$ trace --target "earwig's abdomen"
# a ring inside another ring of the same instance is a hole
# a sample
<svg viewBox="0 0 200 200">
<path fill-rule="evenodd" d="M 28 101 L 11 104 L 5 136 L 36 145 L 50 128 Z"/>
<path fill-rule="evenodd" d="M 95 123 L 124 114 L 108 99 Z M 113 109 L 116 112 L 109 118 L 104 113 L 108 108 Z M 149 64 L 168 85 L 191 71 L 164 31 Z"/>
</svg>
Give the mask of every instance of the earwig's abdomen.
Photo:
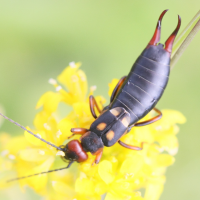
<svg viewBox="0 0 200 200">
<path fill-rule="evenodd" d="M 116 107 L 122 107 L 126 109 L 130 113 L 131 117 L 131 124 L 136 122 L 147 114 L 155 105 L 158 101 L 162 95 L 167 84 L 170 71 L 170 53 L 163 49 L 163 45 L 161 44 L 155 46 L 150 44 L 142 53 L 138 58 L 134 64 L 126 80 L 118 93 L 118 94 L 112 103 L 110 109 Z"/>
</svg>

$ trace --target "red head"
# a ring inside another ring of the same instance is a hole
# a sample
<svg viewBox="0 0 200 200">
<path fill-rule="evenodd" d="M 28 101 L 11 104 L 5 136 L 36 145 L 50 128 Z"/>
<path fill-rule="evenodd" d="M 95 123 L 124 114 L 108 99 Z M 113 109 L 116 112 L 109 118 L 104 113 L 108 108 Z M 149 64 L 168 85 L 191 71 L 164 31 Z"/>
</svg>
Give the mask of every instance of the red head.
<svg viewBox="0 0 200 200">
<path fill-rule="evenodd" d="M 65 156 L 63 158 L 67 160 L 72 161 L 82 162 L 88 159 L 88 155 L 87 154 L 83 149 L 80 142 L 77 140 L 71 140 L 63 149 L 63 150 L 65 154 Z"/>
</svg>

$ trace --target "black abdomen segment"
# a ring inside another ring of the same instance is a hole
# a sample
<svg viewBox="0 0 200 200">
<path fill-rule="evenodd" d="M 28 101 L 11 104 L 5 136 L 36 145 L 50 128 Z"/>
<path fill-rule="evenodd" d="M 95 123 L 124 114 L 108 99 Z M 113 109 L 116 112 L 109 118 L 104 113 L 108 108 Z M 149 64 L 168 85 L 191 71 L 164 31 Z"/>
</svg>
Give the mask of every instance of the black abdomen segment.
<svg viewBox="0 0 200 200">
<path fill-rule="evenodd" d="M 111 104 L 110 109 L 116 107 L 122 107 L 126 109 L 130 113 L 131 117 L 130 124 L 134 123 L 146 115 L 156 104 L 162 95 L 167 84 L 170 70 L 170 53 L 163 49 L 163 45 L 159 44 L 158 46 L 151 45 L 146 48 L 139 57 L 134 64 L 126 80 L 115 98 Z"/>
</svg>

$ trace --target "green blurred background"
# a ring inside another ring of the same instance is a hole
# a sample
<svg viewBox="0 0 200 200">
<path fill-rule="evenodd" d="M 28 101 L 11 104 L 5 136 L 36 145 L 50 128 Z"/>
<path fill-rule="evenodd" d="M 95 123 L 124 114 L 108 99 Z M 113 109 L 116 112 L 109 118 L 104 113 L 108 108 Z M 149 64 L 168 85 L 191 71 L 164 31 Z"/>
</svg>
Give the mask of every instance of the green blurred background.
<svg viewBox="0 0 200 200">
<path fill-rule="evenodd" d="M 176 26 L 178 13 L 182 19 L 181 31 L 200 9 L 200 0 L 171 0 L 163 1 L 159 0 L 149 1 L 128 0 L 124 1 L 109 0 L 105 1 L 76 1 L 62 0 L 54 1 L 50 0 L 46 1 L 37 0 L 33 1 L 17 0 L 0 0 L 0 103 L 5 109 L 7 115 L 24 125 L 31 125 L 36 112 L 34 108 L 39 97 L 47 90 L 55 90 L 48 83 L 48 78 L 54 78 L 72 61 L 79 61 L 83 63 L 82 68 L 87 74 L 89 85 L 97 85 L 96 95 L 103 94 L 108 100 L 108 83 L 114 78 L 120 78 L 128 73 L 133 63 L 152 37 L 160 13 L 165 9 L 171 9 L 163 19 L 161 40 L 163 44 Z M 157 107 L 161 109 L 166 108 L 180 110 L 187 118 L 187 123 L 181 126 L 181 131 L 179 135 L 180 148 L 174 165 L 167 170 L 167 180 L 161 200 L 177 200 L 200 199 L 200 154 L 199 112 L 200 92 L 199 88 L 200 82 L 200 34 L 199 32 L 172 71 L 168 86 Z M 1 200 L 21 199 L 40 199 L 40 197 L 34 196 L 30 190 L 24 194 L 17 191 L 17 195 L 6 190 L 1 193 Z M 14 134 L 23 132 L 8 122 L 4 122 L 1 131 L 6 131 Z"/>
</svg>

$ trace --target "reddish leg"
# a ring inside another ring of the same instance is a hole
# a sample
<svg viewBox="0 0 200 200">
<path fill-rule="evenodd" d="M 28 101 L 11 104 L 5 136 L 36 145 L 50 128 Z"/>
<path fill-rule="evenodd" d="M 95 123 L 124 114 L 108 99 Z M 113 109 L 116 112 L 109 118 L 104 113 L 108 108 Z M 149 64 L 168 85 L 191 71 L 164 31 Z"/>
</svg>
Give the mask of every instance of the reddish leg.
<svg viewBox="0 0 200 200">
<path fill-rule="evenodd" d="M 142 150 L 143 148 L 143 144 L 144 142 L 141 143 L 141 147 L 134 146 L 126 144 L 119 140 L 118 143 L 122 146 L 129 149 L 134 150 Z"/>
<path fill-rule="evenodd" d="M 158 115 L 149 120 L 141 122 L 135 124 L 134 126 L 143 126 L 148 125 L 157 121 L 160 119 L 161 119 L 162 115 L 161 111 L 156 108 L 152 108 L 158 113 Z"/>
<path fill-rule="evenodd" d="M 97 116 L 95 112 L 95 106 L 100 114 L 101 112 L 100 108 L 99 108 L 97 103 L 94 97 L 94 96 L 91 95 L 89 98 L 90 109 L 92 114 L 95 119 L 97 118 Z"/>
<path fill-rule="evenodd" d="M 89 131 L 88 129 L 82 128 L 72 128 L 71 131 L 73 134 L 67 138 L 69 139 L 75 135 L 82 135 Z"/>
<path fill-rule="evenodd" d="M 94 161 L 92 165 L 94 164 L 98 164 L 99 163 L 102 156 L 103 150 L 103 148 L 102 148 L 100 149 L 99 149 L 97 153 L 95 153 L 96 156 Z"/>
<path fill-rule="evenodd" d="M 155 108 L 152 108 L 159 114 L 157 116 L 152 118 L 152 119 L 146 121 L 135 123 L 137 124 L 133 124 L 129 125 L 127 133 L 130 132 L 131 128 L 135 126 L 143 126 L 148 125 L 157 121 L 162 117 L 162 115 L 161 111 Z"/>
<path fill-rule="evenodd" d="M 120 89 L 126 79 L 127 76 L 125 76 L 121 78 L 118 83 L 115 87 L 112 93 L 110 100 L 110 102 L 112 102 Z"/>
</svg>

